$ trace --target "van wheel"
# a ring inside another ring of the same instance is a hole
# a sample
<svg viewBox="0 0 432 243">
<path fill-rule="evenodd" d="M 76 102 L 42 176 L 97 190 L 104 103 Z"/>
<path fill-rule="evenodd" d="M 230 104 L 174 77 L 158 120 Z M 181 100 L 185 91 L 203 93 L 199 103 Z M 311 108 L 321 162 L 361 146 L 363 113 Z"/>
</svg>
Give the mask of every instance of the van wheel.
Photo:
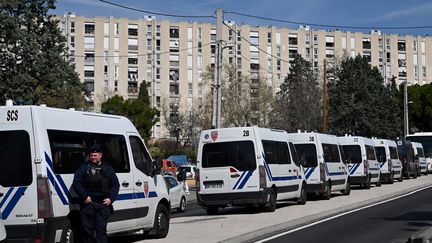
<svg viewBox="0 0 432 243">
<path fill-rule="evenodd" d="M 331 197 L 331 182 L 329 181 L 326 186 L 325 188 L 325 192 L 322 194 L 322 198 L 325 200 L 329 200 Z"/>
<path fill-rule="evenodd" d="M 302 205 L 306 204 L 307 198 L 306 185 L 304 182 L 302 185 L 301 192 L 300 196 L 297 201 L 297 204 Z"/>
<path fill-rule="evenodd" d="M 268 212 L 274 212 L 276 209 L 277 205 L 276 200 L 277 202 L 277 195 L 275 190 L 274 189 L 270 189 L 270 193 L 269 200 L 265 208 L 265 211 Z"/>
<path fill-rule="evenodd" d="M 366 183 L 364 185 L 365 190 L 366 189 L 370 189 L 371 187 L 371 176 L 372 175 L 368 174 Z"/>
<path fill-rule="evenodd" d="M 394 182 L 394 171 L 392 171 L 390 177 L 389 182 L 388 180 L 389 184 L 393 184 Z"/>
<path fill-rule="evenodd" d="M 167 207 L 162 204 L 159 204 L 156 210 L 156 212 L 153 229 L 152 230 L 154 233 L 153 237 L 157 239 L 160 238 L 164 238 L 168 235 L 169 227 L 170 215 L 168 210 Z"/>
<path fill-rule="evenodd" d="M 219 208 L 220 207 L 214 206 L 208 206 L 206 209 L 208 215 L 214 215 L 218 214 Z"/>
<path fill-rule="evenodd" d="M 186 208 L 186 198 L 184 197 L 182 197 L 180 203 L 179 207 L 177 208 L 177 212 L 181 213 L 184 212 L 185 212 Z"/>
<path fill-rule="evenodd" d="M 346 188 L 340 192 L 344 195 L 350 195 L 350 181 L 351 180 L 347 179 Z"/>
<path fill-rule="evenodd" d="M 398 178 L 398 182 L 402 182 L 403 180 L 403 174 L 401 169 L 400 173 L 400 177 Z"/>
<path fill-rule="evenodd" d="M 377 187 L 381 187 L 382 183 L 382 175 L 380 172 L 379 177 L 379 179 L 377 183 L 376 184 Z"/>
</svg>

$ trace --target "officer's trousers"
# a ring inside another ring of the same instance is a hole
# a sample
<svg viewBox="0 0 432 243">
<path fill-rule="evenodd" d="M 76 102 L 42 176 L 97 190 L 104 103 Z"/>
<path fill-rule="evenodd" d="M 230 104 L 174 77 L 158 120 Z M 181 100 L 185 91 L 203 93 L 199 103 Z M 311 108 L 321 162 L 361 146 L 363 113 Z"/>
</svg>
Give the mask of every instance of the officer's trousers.
<svg viewBox="0 0 432 243">
<path fill-rule="evenodd" d="M 80 215 L 81 221 L 83 228 L 84 233 L 84 237 L 83 241 L 86 243 L 95 243 L 93 242 L 102 243 L 107 243 L 107 232 L 106 234 L 108 219 L 110 215 L 110 212 L 108 207 L 100 203 L 92 202 L 81 209 Z"/>
</svg>

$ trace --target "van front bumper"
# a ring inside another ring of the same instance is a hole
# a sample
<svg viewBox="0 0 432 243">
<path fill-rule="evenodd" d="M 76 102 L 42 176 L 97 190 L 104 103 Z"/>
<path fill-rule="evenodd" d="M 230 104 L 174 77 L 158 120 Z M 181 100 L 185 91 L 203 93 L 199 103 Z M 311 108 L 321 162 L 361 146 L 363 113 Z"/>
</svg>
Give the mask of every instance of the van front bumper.
<svg viewBox="0 0 432 243">
<path fill-rule="evenodd" d="M 258 205 L 267 204 L 271 189 L 265 189 L 262 191 L 247 192 L 231 193 L 223 193 L 207 194 L 203 194 L 197 193 L 197 201 L 199 205 L 204 207 L 211 206 L 227 207 L 228 206 L 243 206 Z"/>
</svg>

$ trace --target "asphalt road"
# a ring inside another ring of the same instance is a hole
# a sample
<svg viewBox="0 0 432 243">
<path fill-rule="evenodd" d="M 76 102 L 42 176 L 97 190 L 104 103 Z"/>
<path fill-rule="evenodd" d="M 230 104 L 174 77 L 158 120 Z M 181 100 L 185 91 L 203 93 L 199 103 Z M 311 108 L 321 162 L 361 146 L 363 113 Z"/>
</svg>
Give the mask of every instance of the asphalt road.
<svg viewBox="0 0 432 243">
<path fill-rule="evenodd" d="M 298 243 L 307 242 L 321 242 L 344 243 L 348 242 L 352 243 L 375 242 L 407 242 L 408 238 L 432 226 L 432 189 L 430 188 L 405 197 L 404 197 L 382 204 L 368 208 L 339 217 L 280 237 L 266 242 L 278 243 L 276 242 L 294 242 Z"/>
</svg>

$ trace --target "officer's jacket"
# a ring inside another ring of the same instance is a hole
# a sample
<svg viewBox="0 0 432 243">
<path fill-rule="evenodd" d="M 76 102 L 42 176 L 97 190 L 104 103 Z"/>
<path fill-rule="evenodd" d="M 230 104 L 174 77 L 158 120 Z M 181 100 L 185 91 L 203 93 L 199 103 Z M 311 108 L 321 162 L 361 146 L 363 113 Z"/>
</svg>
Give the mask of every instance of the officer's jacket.
<svg viewBox="0 0 432 243">
<path fill-rule="evenodd" d="M 103 162 L 102 162 L 100 166 L 94 164 L 90 162 L 86 162 L 79 167 L 75 173 L 73 183 L 73 188 L 80 199 L 80 203 L 84 203 L 85 200 L 89 195 L 92 199 L 92 201 L 101 202 L 106 198 L 110 198 L 113 203 L 118 195 L 119 189 L 119 182 L 114 170 L 111 166 Z"/>
</svg>

